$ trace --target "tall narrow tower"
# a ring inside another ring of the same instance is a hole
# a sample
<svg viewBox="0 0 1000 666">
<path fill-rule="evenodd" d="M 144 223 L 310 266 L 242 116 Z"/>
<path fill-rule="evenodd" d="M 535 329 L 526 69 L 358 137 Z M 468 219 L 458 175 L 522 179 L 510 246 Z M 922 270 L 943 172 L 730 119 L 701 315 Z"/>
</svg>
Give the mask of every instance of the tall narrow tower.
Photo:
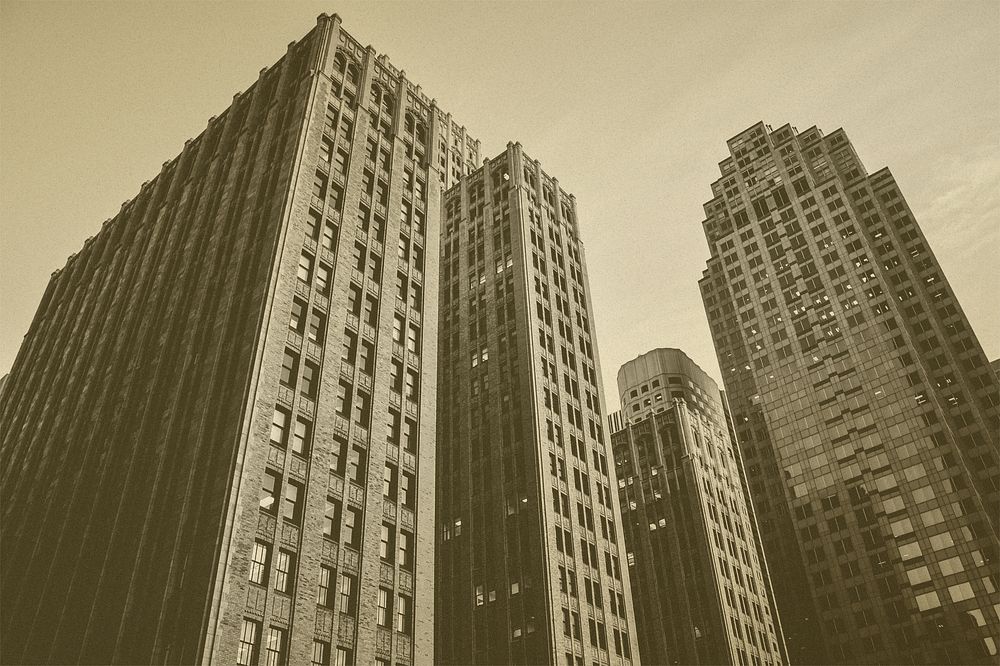
<svg viewBox="0 0 1000 666">
<path fill-rule="evenodd" d="M 0 653 L 5 663 L 412 664 L 433 661 L 433 526 L 440 193 L 479 160 L 479 144 L 392 64 L 342 30 L 339 17 L 322 15 L 314 29 L 242 94 L 130 201 L 52 279 L 20 351 L 0 401 L 3 593 Z"/>
<path fill-rule="evenodd" d="M 730 664 L 774 666 L 788 663 L 766 564 L 761 559 L 758 531 L 747 498 L 739 450 L 732 439 L 722 399 L 717 384 L 681 350 L 662 348 L 648 352 L 623 365 L 617 374 L 622 411 L 611 416 L 612 439 L 630 579 L 632 584 L 638 643 L 645 661 L 658 664 Z"/>
<path fill-rule="evenodd" d="M 436 662 L 446 664 L 551 663 L 573 665 L 638 663 L 627 569 L 621 563 L 624 552 L 609 445 L 604 429 L 604 406 L 586 270 L 574 199 L 522 151 L 520 144 L 508 144 L 508 149 L 445 193 L 441 260 L 437 511 Z"/>
<path fill-rule="evenodd" d="M 999 630 L 998 581 L 998 382 L 926 240 L 887 168 L 868 175 L 842 129 L 825 136 L 814 127 L 802 133 L 787 125 L 773 131 L 761 122 L 732 138 L 703 223 L 712 254 L 700 284 L 743 453 L 769 565 L 772 571 L 792 663 L 995 663 Z"/>
</svg>

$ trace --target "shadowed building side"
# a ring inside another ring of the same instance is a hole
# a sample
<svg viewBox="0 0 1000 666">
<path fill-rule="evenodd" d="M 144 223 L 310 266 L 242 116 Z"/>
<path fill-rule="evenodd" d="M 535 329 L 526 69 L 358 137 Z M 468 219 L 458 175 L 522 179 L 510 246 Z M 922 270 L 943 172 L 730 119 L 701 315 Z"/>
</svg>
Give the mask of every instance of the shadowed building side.
<svg viewBox="0 0 1000 666">
<path fill-rule="evenodd" d="M 638 664 L 628 574 L 621 561 L 624 550 L 604 425 L 604 407 L 585 260 L 579 233 L 575 200 L 515 144 L 444 194 L 439 360 L 437 607 L 436 663 L 447 664 Z"/>
</svg>

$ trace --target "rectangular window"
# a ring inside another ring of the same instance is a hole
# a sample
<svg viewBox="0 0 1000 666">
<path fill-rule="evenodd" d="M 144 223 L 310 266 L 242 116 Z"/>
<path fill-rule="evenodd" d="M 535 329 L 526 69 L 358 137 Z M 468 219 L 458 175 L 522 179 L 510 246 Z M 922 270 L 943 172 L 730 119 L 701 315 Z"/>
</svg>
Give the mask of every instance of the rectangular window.
<svg viewBox="0 0 1000 666">
<path fill-rule="evenodd" d="M 308 339 L 319 344 L 323 344 L 326 324 L 326 317 L 317 311 L 313 311 L 310 316 L 307 334 Z"/>
<path fill-rule="evenodd" d="M 396 502 L 397 494 L 397 467 L 387 462 L 384 468 L 383 489 L 383 494 L 385 498 Z"/>
<path fill-rule="evenodd" d="M 341 513 L 341 502 L 331 497 L 327 497 L 324 519 L 324 537 L 330 538 L 334 540 L 339 540 L 340 535 Z"/>
<path fill-rule="evenodd" d="M 405 421 L 405 430 L 404 449 L 411 453 L 416 453 L 417 439 L 417 422 L 407 417 Z"/>
<path fill-rule="evenodd" d="M 296 420 L 292 441 L 292 452 L 303 457 L 308 457 L 310 448 L 311 436 L 311 423 L 301 417 Z M 273 440 L 273 431 L 272 433 L 272 442 Z"/>
<path fill-rule="evenodd" d="M 411 633 L 412 621 L 412 603 L 410 597 L 400 594 L 397 598 L 397 621 L 396 630 L 401 633 L 409 635 Z"/>
<path fill-rule="evenodd" d="M 285 630 L 277 627 L 270 627 L 269 630 L 265 652 L 265 666 L 285 666 L 286 662 L 285 645 Z"/>
<path fill-rule="evenodd" d="M 402 505 L 412 510 L 415 505 L 415 478 L 413 474 L 404 471 L 401 476 L 402 480 L 400 490 Z"/>
<path fill-rule="evenodd" d="M 337 229 L 329 220 L 324 226 L 323 230 L 322 245 L 323 248 L 330 251 L 334 251 L 336 246 L 337 238 Z M 335 206 L 337 205 L 335 201 Z"/>
<path fill-rule="evenodd" d="M 289 480 L 285 489 L 285 502 L 283 515 L 284 519 L 294 524 L 298 524 L 301 520 L 302 490 L 302 485 L 297 482 Z"/>
<path fill-rule="evenodd" d="M 270 470 L 265 470 L 259 503 L 260 509 L 273 515 L 277 512 L 278 504 L 278 500 L 281 484 L 281 476 L 277 473 Z"/>
<path fill-rule="evenodd" d="M 312 279 L 313 265 L 313 257 L 303 252 L 300 256 L 297 272 L 297 277 L 299 281 L 307 285 L 311 283 Z"/>
<path fill-rule="evenodd" d="M 317 172 L 314 178 L 314 182 L 312 191 L 312 195 L 321 199 L 325 198 L 327 189 L 327 179 L 321 172 Z"/>
<path fill-rule="evenodd" d="M 364 487 L 365 482 L 366 472 L 364 456 L 364 451 L 357 447 L 352 447 L 349 455 L 348 464 L 348 479 L 353 482 Z"/>
<path fill-rule="evenodd" d="M 274 589 L 280 592 L 291 594 L 294 575 L 295 555 L 289 551 L 280 548 L 275 561 L 275 578 Z"/>
<path fill-rule="evenodd" d="M 337 650 L 335 666 L 354 666 L 353 654 L 352 650 L 345 648 L 337 647 Z"/>
<path fill-rule="evenodd" d="M 307 307 L 305 303 L 296 297 L 293 301 L 289 324 L 289 328 L 297 332 L 302 332 L 305 321 L 305 314 Z"/>
<path fill-rule="evenodd" d="M 287 442 L 290 417 L 289 412 L 282 408 L 278 407 L 274 410 L 272 421 L 270 439 L 271 443 L 281 448 L 285 448 Z"/>
<path fill-rule="evenodd" d="M 264 542 L 257 540 L 254 544 L 250 566 L 249 580 L 254 583 L 262 585 L 266 585 L 267 581 L 267 571 L 270 552 L 270 546 Z"/>
<path fill-rule="evenodd" d="M 302 394 L 310 398 L 315 398 L 318 386 L 319 378 L 319 366 L 311 361 L 305 361 L 302 379 Z"/>
<path fill-rule="evenodd" d="M 346 511 L 344 530 L 344 544 L 356 549 L 360 546 L 361 534 L 363 527 L 361 511 L 349 506 Z"/>
<path fill-rule="evenodd" d="M 398 547 L 398 563 L 401 569 L 409 571 L 413 571 L 413 538 L 412 534 L 404 530 L 399 530 L 397 543 Z"/>
<path fill-rule="evenodd" d="M 385 561 L 392 563 L 395 555 L 394 530 L 392 525 L 388 523 L 383 523 L 381 528 L 380 547 L 380 558 Z"/>
<path fill-rule="evenodd" d="M 314 640 L 311 661 L 311 666 L 330 666 L 330 644 L 324 641 Z"/>
<path fill-rule="evenodd" d="M 378 626 L 386 627 L 390 627 L 392 614 L 391 603 L 392 591 L 384 588 L 380 588 L 378 594 L 377 617 L 377 622 Z"/>
<path fill-rule="evenodd" d="M 280 377 L 280 384 L 294 389 L 296 382 L 299 358 L 297 354 L 287 348 L 284 352 Z"/>
<path fill-rule="evenodd" d="M 333 568 L 321 564 L 320 568 L 319 591 L 318 589 L 317 603 L 322 606 L 333 609 L 334 605 L 333 583 L 335 574 Z"/>
<path fill-rule="evenodd" d="M 416 371 L 407 368 L 406 375 L 406 380 L 405 395 L 406 399 L 415 402 L 419 400 L 419 379 Z"/>
<path fill-rule="evenodd" d="M 339 594 L 339 611 L 350 615 L 354 615 L 356 608 L 356 600 L 355 579 L 351 574 L 342 573 L 340 577 Z"/>
<path fill-rule="evenodd" d="M 242 624 L 236 661 L 238 666 L 252 666 L 257 663 L 259 646 L 258 642 L 258 638 L 260 630 L 260 624 L 254 620 L 244 619 Z"/>
<path fill-rule="evenodd" d="M 327 295 L 329 294 L 331 282 L 331 269 L 321 263 L 316 270 L 316 286 L 320 294 Z"/>
</svg>

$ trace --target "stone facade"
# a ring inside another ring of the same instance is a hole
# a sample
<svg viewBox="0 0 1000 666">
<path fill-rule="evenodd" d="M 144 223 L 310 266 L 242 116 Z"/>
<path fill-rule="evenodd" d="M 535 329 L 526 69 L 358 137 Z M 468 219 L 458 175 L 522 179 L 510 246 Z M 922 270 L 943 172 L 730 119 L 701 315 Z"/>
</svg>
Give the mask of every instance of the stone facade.
<svg viewBox="0 0 1000 666">
<path fill-rule="evenodd" d="M 479 144 L 389 62 L 342 30 L 339 17 L 321 15 L 316 26 L 225 111 L 54 275 L 3 392 L 3 662 L 73 662 L 366 663 L 425 664 L 433 662 L 435 433 L 440 192 L 479 162 Z"/>
</svg>

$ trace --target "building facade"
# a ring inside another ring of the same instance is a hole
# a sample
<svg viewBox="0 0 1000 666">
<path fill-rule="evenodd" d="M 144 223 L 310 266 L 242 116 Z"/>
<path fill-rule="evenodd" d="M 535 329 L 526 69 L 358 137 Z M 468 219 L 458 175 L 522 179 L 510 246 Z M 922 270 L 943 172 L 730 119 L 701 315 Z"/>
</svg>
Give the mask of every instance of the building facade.
<svg viewBox="0 0 1000 666">
<path fill-rule="evenodd" d="M 322 15 L 313 29 L 207 126 L 53 276 L 2 393 L 2 656 L 4 663 L 408 664 L 433 662 L 433 589 L 438 268 L 441 193 L 479 161 L 479 144 L 392 64 L 342 29 L 339 17 Z"/>
<path fill-rule="evenodd" d="M 787 125 L 773 131 L 761 122 L 731 139 L 702 222 L 712 253 L 700 285 L 740 443 L 769 566 L 775 573 L 775 590 L 792 663 L 995 663 L 1000 622 L 997 590 L 998 453 L 998 384 L 979 343 L 888 168 L 868 174 L 842 129 L 825 136 L 814 127 L 801 133 Z"/>
<path fill-rule="evenodd" d="M 775 666 L 788 663 L 767 569 L 760 555 L 759 535 L 747 497 L 739 451 L 731 438 L 723 401 L 716 383 L 681 350 L 661 348 L 648 352 L 622 366 L 617 375 L 622 410 L 609 420 L 628 565 L 636 614 L 636 637 L 645 662 L 659 664 L 738 664 L 742 666 Z"/>
<path fill-rule="evenodd" d="M 604 405 L 588 284 L 575 201 L 515 143 L 445 193 L 441 255 L 437 505 L 436 664 L 556 663 L 571 666 L 638 663 L 629 584 L 614 488 L 616 481 L 604 428 Z"/>
</svg>

